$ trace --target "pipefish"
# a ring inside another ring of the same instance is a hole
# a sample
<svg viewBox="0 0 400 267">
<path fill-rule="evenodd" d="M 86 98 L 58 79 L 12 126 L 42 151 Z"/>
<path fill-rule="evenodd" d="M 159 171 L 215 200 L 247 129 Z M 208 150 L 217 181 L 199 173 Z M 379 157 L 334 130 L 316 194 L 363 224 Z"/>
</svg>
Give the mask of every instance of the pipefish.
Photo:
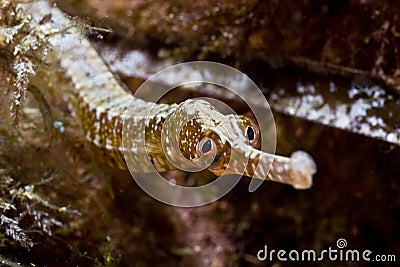
<svg viewBox="0 0 400 267">
<path fill-rule="evenodd" d="M 32 15 L 31 28 L 47 26 L 50 32 L 62 32 L 49 37 L 50 50 L 46 61 L 57 64 L 67 80 L 69 80 L 77 117 L 88 141 L 102 150 L 107 161 L 122 169 L 127 168 L 124 154 L 128 149 L 131 153 L 135 172 L 150 172 L 152 168 L 148 162 L 159 172 L 176 169 L 178 165 L 185 166 L 189 163 L 195 165 L 206 162 L 208 170 L 217 175 L 226 174 L 242 174 L 246 176 L 289 184 L 298 189 L 305 189 L 311 187 L 313 175 L 316 171 L 315 163 L 307 153 L 300 151 L 294 152 L 290 158 L 271 154 L 255 149 L 261 134 L 250 118 L 242 115 L 224 115 L 206 101 L 197 99 L 190 99 L 178 104 L 155 104 L 133 96 L 109 69 L 90 42 L 75 27 L 71 27 L 71 19 L 55 6 L 50 5 L 47 1 L 33 1 L 19 5 L 23 10 Z M 130 146 L 124 145 L 122 139 L 124 122 L 133 139 Z M 145 141 L 147 154 L 134 152 L 145 148 L 137 146 Z M 234 154 L 238 156 L 234 159 L 230 156 Z M 144 159 L 144 155 L 151 160 Z"/>
</svg>

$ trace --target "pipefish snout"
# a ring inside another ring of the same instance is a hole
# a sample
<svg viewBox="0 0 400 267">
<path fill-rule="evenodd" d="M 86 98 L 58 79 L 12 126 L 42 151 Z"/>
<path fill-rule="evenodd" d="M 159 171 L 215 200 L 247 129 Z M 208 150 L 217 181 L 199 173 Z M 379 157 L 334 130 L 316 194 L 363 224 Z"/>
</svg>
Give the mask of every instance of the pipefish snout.
<svg viewBox="0 0 400 267">
<path fill-rule="evenodd" d="M 218 176 L 224 174 L 239 174 L 255 178 L 269 180 L 289 184 L 298 189 L 308 189 L 312 183 L 312 177 L 316 170 L 316 166 L 313 160 L 306 152 L 300 151 L 294 152 L 290 158 L 275 155 L 261 151 L 257 149 L 261 137 L 259 130 L 251 118 L 241 115 L 224 115 L 217 110 L 209 103 L 203 100 L 187 100 L 179 105 L 169 116 L 166 122 L 172 123 L 164 128 L 169 135 L 168 142 L 162 140 L 167 155 L 171 155 L 169 159 L 174 165 L 193 170 L 206 168 Z M 187 113 L 188 109 L 191 115 L 188 120 Z"/>
<path fill-rule="evenodd" d="M 104 156 L 108 161 L 121 168 L 126 168 L 124 152 L 130 151 L 130 167 L 136 172 L 150 172 L 154 168 L 158 171 L 166 171 L 178 168 L 191 171 L 207 168 L 216 175 L 229 174 L 238 174 L 290 184 L 296 188 L 303 189 L 310 187 L 312 183 L 312 177 L 316 170 L 315 163 L 306 152 L 296 152 L 289 158 L 266 153 L 257 149 L 260 136 L 257 126 L 247 116 L 224 115 L 204 100 L 193 99 L 177 104 L 155 104 L 132 96 L 125 87 L 112 73 L 89 41 L 80 34 L 76 27 L 71 27 L 72 21 L 56 7 L 51 5 L 46 1 L 31 1 L 19 6 L 33 17 L 30 23 L 32 28 L 38 27 L 40 22 L 47 25 L 51 34 L 49 41 L 51 47 L 46 61 L 51 64 L 57 64 L 70 84 L 71 103 L 75 103 L 76 113 L 87 140 L 104 151 Z M 123 143 L 123 126 L 128 130 L 128 144 Z M 143 148 L 144 142 L 147 153 L 139 153 Z M 45 16 L 50 19 L 42 21 Z M 63 34 L 53 34 L 58 31 Z"/>
</svg>

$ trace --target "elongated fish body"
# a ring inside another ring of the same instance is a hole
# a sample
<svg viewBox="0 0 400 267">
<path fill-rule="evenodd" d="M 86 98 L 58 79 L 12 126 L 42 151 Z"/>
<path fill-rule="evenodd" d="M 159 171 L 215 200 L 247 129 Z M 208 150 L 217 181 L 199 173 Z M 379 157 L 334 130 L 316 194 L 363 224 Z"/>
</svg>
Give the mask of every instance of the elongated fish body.
<svg viewBox="0 0 400 267">
<path fill-rule="evenodd" d="M 303 189 L 311 186 L 312 176 L 316 172 L 315 162 L 304 152 L 294 153 L 291 158 L 276 156 L 257 150 L 252 144 L 258 134 L 250 119 L 244 116 L 230 115 L 226 116 L 220 113 L 210 104 L 202 100 L 188 100 L 178 104 L 157 104 L 132 96 L 121 82 L 116 78 L 91 44 L 79 31 L 77 27 L 72 25 L 70 18 L 57 8 L 46 1 L 33 1 L 19 5 L 32 16 L 31 27 L 50 27 L 50 51 L 46 61 L 57 65 L 70 84 L 69 92 L 75 99 L 76 114 L 87 140 L 101 150 L 104 158 L 119 168 L 126 168 L 124 152 L 129 151 L 131 166 L 135 172 L 150 172 L 153 164 L 157 171 L 165 171 L 175 169 L 177 165 L 197 165 L 202 159 L 209 160 L 213 156 L 208 169 L 215 174 L 234 173 L 290 184 L 296 188 Z M 123 144 L 122 139 L 124 124 L 131 138 L 129 145 Z M 235 140 L 226 136 L 222 128 L 229 131 L 231 136 L 235 136 Z M 50 17 L 45 22 L 39 23 L 45 16 Z M 147 153 L 136 153 L 146 148 Z M 233 154 L 242 155 L 232 159 Z M 194 114 L 197 115 L 189 120 L 187 119 Z M 203 120 L 196 117 L 210 118 Z M 141 146 L 145 142 L 145 148 Z M 228 163 L 232 160 L 233 164 Z"/>
</svg>

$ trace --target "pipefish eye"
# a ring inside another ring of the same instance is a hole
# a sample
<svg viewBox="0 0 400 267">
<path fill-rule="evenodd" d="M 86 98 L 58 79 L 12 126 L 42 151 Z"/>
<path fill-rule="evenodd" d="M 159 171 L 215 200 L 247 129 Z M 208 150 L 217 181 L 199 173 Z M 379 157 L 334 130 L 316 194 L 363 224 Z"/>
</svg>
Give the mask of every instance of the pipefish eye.
<svg viewBox="0 0 400 267">
<path fill-rule="evenodd" d="M 211 138 L 207 137 L 205 137 L 201 139 L 197 144 L 196 150 L 199 157 L 206 156 L 210 156 L 214 155 L 217 151 L 217 145 L 215 141 Z"/>
<path fill-rule="evenodd" d="M 250 142 L 254 140 L 255 138 L 255 132 L 253 128 L 249 126 L 248 126 L 246 130 L 246 135 L 248 139 Z"/>
<path fill-rule="evenodd" d="M 247 139 L 248 140 L 250 145 L 254 147 L 257 145 L 259 138 L 259 131 L 257 127 L 253 125 L 249 126 L 247 126 L 245 130 L 245 135 Z"/>
</svg>

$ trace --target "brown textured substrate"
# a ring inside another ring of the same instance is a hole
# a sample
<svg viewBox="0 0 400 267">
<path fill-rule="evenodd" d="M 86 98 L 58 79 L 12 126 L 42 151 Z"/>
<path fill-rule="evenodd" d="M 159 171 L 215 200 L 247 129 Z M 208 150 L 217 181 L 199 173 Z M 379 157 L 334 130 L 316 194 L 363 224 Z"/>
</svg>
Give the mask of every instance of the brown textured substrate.
<svg viewBox="0 0 400 267">
<path fill-rule="evenodd" d="M 256 58 L 266 61 L 274 65 L 280 65 L 279 57 L 298 56 L 323 62 L 327 62 L 368 71 L 381 71 L 395 76 L 399 65 L 399 3 L 394 1 L 274 1 L 241 0 L 229 1 L 205 0 L 192 2 L 182 1 L 126 1 L 122 0 L 110 1 L 86 0 L 88 1 L 59 1 L 60 6 L 74 14 L 87 17 L 97 25 L 111 25 L 116 34 L 124 39 L 131 45 L 143 45 L 147 48 L 158 49 L 163 48 L 167 55 L 171 53 L 178 58 L 189 59 L 208 59 L 219 58 L 234 65 L 240 65 L 244 62 L 250 62 Z"/>
</svg>

